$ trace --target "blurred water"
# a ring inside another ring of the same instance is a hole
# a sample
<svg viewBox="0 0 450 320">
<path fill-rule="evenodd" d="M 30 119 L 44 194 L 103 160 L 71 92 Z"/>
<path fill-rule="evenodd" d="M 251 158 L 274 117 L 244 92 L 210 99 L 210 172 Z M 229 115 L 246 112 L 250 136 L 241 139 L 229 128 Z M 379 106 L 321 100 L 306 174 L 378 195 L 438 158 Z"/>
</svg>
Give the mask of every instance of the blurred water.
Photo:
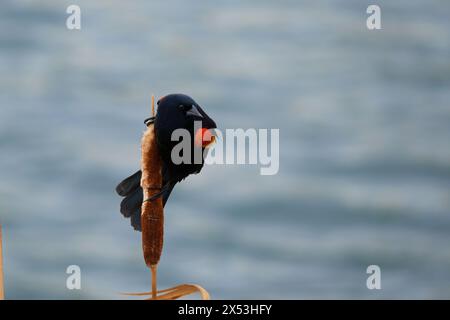
<svg viewBox="0 0 450 320">
<path fill-rule="evenodd" d="M 142 121 L 148 115 L 150 94 L 162 95 L 176 91 L 192 95 L 223 128 L 281 128 L 280 171 L 277 176 L 260 176 L 256 166 L 208 166 L 198 175 L 176 188 L 166 208 L 165 246 L 159 272 L 161 288 L 185 282 L 200 283 L 216 298 L 450 298 L 450 145 L 450 3 L 439 1 L 376 1 L 382 8 L 383 31 L 368 31 L 365 26 L 367 1 L 317 1 L 307 4 L 296 1 L 133 1 L 75 1 L 82 9 L 82 31 L 69 31 L 65 28 L 66 8 L 72 1 L 3 1 L 0 12 L 0 218 L 4 228 L 6 292 L 7 298 L 120 298 L 118 292 L 148 290 L 150 275 L 143 262 L 139 233 L 134 232 L 118 212 L 119 199 L 114 193 L 115 184 L 139 166 L 139 141 L 144 128 Z M 65 287 L 67 265 L 78 264 L 82 270 L 82 291 L 68 291 Z M 366 268 L 373 263 L 382 269 L 382 291 L 366 289 Z"/>
</svg>

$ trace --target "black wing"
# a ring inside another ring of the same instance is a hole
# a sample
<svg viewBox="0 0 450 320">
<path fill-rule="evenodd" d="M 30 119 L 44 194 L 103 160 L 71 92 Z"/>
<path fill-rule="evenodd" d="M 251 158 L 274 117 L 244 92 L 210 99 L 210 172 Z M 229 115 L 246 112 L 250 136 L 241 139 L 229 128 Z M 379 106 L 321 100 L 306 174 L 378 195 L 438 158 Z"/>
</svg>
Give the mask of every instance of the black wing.
<svg viewBox="0 0 450 320">
<path fill-rule="evenodd" d="M 120 205 L 120 211 L 125 218 L 130 218 L 131 224 L 136 231 L 141 231 L 141 208 L 143 200 L 143 191 L 140 184 L 142 173 L 140 170 L 135 173 L 118 184 L 116 191 L 118 195 L 124 197 Z M 168 172 L 163 164 L 163 186 L 166 186 L 165 190 L 162 194 L 163 200 L 163 205 L 164 207 L 176 183 L 171 182 Z"/>
</svg>

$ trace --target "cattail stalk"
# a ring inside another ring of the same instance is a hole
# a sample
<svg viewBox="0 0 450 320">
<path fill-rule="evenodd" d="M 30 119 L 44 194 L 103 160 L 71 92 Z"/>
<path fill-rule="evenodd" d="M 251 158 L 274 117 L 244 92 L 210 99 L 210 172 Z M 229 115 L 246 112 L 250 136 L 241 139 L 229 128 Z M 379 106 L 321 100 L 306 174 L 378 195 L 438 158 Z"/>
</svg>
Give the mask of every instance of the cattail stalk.
<svg viewBox="0 0 450 320">
<path fill-rule="evenodd" d="M 151 201 L 144 201 L 141 208 L 142 241 L 144 257 L 146 264 L 149 268 L 158 264 L 162 252 L 163 240 L 163 227 L 164 221 L 162 197 Z M 161 191 L 162 183 L 162 163 L 156 142 L 156 138 L 153 123 L 148 127 L 142 139 L 142 155 L 141 166 L 142 172 L 141 185 L 143 189 L 144 199 L 148 199 L 157 193 Z"/>
</svg>

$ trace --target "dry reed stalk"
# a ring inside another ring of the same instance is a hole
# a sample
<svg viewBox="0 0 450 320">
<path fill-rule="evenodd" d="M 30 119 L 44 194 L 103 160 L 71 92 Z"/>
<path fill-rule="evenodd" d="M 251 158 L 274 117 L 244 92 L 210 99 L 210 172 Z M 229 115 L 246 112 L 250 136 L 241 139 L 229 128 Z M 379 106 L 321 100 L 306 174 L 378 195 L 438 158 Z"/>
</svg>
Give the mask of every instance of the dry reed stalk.
<svg viewBox="0 0 450 320">
<path fill-rule="evenodd" d="M 2 249 L 2 227 L 0 224 L 0 300 L 4 300 L 4 291 L 3 274 L 3 268 Z"/>
</svg>

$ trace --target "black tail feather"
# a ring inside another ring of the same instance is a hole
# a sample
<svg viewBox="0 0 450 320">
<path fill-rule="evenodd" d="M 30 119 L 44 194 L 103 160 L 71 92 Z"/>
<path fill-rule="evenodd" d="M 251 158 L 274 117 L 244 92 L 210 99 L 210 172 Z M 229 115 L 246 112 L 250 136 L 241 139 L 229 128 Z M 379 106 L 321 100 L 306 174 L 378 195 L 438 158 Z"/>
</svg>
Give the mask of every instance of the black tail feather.
<svg viewBox="0 0 450 320">
<path fill-rule="evenodd" d="M 134 229 L 141 232 L 141 208 L 143 200 L 143 191 L 140 185 L 140 183 L 142 172 L 138 171 L 125 179 L 116 186 L 116 193 L 125 198 L 121 202 L 120 207 L 120 211 L 125 218 L 130 218 L 130 222 Z M 176 183 L 171 181 L 166 169 L 163 165 L 163 186 L 167 186 L 162 194 L 163 205 L 164 207 Z"/>
<path fill-rule="evenodd" d="M 131 215 L 130 220 L 131 225 L 134 229 L 134 230 L 138 231 L 142 231 L 141 224 L 141 208 Z"/>
<path fill-rule="evenodd" d="M 138 187 L 131 193 L 126 196 L 122 201 L 120 205 L 120 211 L 124 216 L 128 218 L 129 217 L 134 213 L 141 207 L 143 200 L 143 191 L 141 187 Z"/>
<path fill-rule="evenodd" d="M 140 186 L 140 182 L 142 174 L 141 170 L 137 171 L 137 172 L 125 179 L 117 185 L 116 190 L 116 191 L 120 196 L 124 197 L 128 195 Z"/>
</svg>

